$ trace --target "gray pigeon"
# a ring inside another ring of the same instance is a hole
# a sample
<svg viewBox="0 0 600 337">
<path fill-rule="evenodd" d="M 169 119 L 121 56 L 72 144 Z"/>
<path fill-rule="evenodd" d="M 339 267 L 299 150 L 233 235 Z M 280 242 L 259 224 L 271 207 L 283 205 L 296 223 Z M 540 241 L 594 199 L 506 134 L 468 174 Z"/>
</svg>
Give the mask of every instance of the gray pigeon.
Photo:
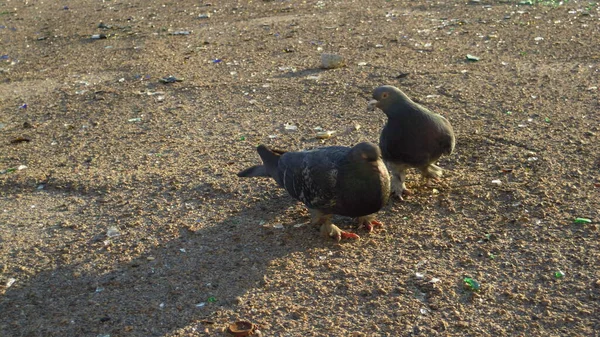
<svg viewBox="0 0 600 337">
<path fill-rule="evenodd" d="M 381 157 L 380 149 L 374 143 L 364 142 L 352 147 L 332 146 L 297 152 L 287 152 L 272 150 L 263 145 L 258 146 L 257 151 L 263 161 L 263 165 L 253 166 L 239 173 L 240 177 L 270 176 L 295 199 L 304 203 L 311 213 L 312 224 L 320 225 L 321 234 L 336 238 L 339 242 L 340 238 L 359 238 L 356 234 L 342 231 L 330 221 L 333 214 L 358 218 L 359 226 L 371 231 L 373 227 L 383 225 L 371 216 L 382 208 L 387 203 L 390 192 L 390 179 L 388 171 Z"/>
<path fill-rule="evenodd" d="M 388 120 L 383 129 L 380 138 L 380 146 L 383 158 L 392 172 L 392 190 L 401 200 L 403 193 L 410 194 L 405 185 L 406 170 L 411 167 L 419 169 L 425 178 L 439 178 L 442 174 L 442 169 L 434 164 L 443 154 L 448 155 L 453 152 L 455 145 L 455 136 L 451 125 L 443 116 L 434 113 L 422 106 L 414 102 L 398 88 L 391 86 L 380 86 L 373 91 L 373 99 L 369 103 L 369 110 L 373 111 L 376 107 L 381 109 L 387 116 Z"/>
</svg>

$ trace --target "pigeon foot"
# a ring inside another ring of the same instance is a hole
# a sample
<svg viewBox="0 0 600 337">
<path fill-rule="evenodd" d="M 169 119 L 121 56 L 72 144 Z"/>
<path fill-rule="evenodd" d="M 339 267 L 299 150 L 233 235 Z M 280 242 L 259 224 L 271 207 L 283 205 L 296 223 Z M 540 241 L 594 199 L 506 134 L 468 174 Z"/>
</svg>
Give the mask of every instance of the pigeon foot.
<svg viewBox="0 0 600 337">
<path fill-rule="evenodd" d="M 373 219 L 369 216 L 365 216 L 363 217 L 359 217 L 358 220 L 359 225 L 358 229 L 363 228 L 368 232 L 372 231 L 374 227 L 383 227 L 383 223 L 377 220 Z"/>
<path fill-rule="evenodd" d="M 343 231 L 335 225 L 329 222 L 328 222 L 321 225 L 320 230 L 321 234 L 326 237 L 330 237 L 335 239 L 339 242 L 342 239 L 361 239 L 357 234 Z"/>
</svg>

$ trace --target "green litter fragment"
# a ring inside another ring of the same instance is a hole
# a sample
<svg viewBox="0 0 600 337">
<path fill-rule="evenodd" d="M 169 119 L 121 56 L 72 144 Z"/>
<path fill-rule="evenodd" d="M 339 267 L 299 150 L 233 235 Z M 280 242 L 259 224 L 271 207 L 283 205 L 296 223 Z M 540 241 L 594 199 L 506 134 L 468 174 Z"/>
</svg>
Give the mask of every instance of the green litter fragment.
<svg viewBox="0 0 600 337">
<path fill-rule="evenodd" d="M 565 276 L 564 272 L 563 272 L 559 270 L 554 273 L 555 278 L 560 279 L 558 278 L 563 278 Z"/>
<path fill-rule="evenodd" d="M 217 301 L 218 300 L 214 297 L 209 297 L 207 301 L 210 303 L 213 303 Z"/>
<path fill-rule="evenodd" d="M 9 168 L 5 170 L 0 170 L 0 174 L 3 174 L 15 172 L 18 169 L 14 168 Z"/>
<path fill-rule="evenodd" d="M 128 122 L 141 122 L 142 119 L 139 117 L 138 118 L 134 118 L 128 119 Z"/>
<path fill-rule="evenodd" d="M 480 60 L 480 58 L 476 56 L 469 54 L 468 55 L 467 53 L 466 58 L 468 61 L 476 62 Z"/>
<path fill-rule="evenodd" d="M 579 218 L 574 219 L 574 223 L 579 224 L 588 224 L 592 222 L 591 220 L 586 218 L 582 218 L 578 217 Z"/>
<path fill-rule="evenodd" d="M 465 284 L 465 288 L 466 287 L 470 290 L 474 291 L 478 291 L 481 287 L 480 283 L 474 279 L 469 277 L 465 277 L 463 280 Z"/>
<path fill-rule="evenodd" d="M 507 111 L 505 113 L 508 115 L 510 115 L 514 112 L 510 111 Z"/>
<path fill-rule="evenodd" d="M 245 139 L 245 136 L 242 136 L 238 139 L 241 141 L 245 141 L 246 137 Z"/>
<path fill-rule="evenodd" d="M 498 256 L 492 253 L 488 253 L 488 257 L 492 260 L 493 260 Z"/>
<path fill-rule="evenodd" d="M 544 119 L 546 123 L 550 123 L 550 119 L 548 117 L 544 117 L 546 118 Z"/>
</svg>

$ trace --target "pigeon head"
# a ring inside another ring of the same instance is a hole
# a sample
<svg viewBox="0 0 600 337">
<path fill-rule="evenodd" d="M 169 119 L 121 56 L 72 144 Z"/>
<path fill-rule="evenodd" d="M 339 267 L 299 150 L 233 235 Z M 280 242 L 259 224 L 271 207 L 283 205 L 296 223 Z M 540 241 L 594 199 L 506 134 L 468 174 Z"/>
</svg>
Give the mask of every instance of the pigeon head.
<svg viewBox="0 0 600 337">
<path fill-rule="evenodd" d="M 381 152 L 378 146 L 370 142 L 363 142 L 354 146 L 349 154 L 350 158 L 354 161 L 360 161 L 375 162 L 381 158 Z"/>
<path fill-rule="evenodd" d="M 373 111 L 377 108 L 381 109 L 384 113 L 388 114 L 393 111 L 393 107 L 397 107 L 412 102 L 408 96 L 404 94 L 401 90 L 393 86 L 386 85 L 376 88 L 373 92 L 373 98 L 368 104 L 368 110 Z"/>
</svg>

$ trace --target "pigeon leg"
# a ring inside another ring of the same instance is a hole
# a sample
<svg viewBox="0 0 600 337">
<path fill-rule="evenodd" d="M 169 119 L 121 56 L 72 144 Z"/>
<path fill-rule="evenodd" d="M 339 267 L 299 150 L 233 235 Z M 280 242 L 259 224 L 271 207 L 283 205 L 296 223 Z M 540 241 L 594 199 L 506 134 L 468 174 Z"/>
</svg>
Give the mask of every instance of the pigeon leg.
<svg viewBox="0 0 600 337">
<path fill-rule="evenodd" d="M 400 200 L 404 200 L 402 195 L 410 195 L 410 190 L 407 189 L 405 184 L 406 174 L 406 170 L 410 167 L 403 164 L 389 164 L 392 174 L 391 189 L 393 194 L 395 194 Z"/>
<path fill-rule="evenodd" d="M 421 170 L 423 177 L 428 178 L 432 178 L 436 179 L 441 177 L 443 173 L 443 169 L 438 166 L 434 164 L 430 164 Z"/>
<path fill-rule="evenodd" d="M 311 216 L 311 223 L 314 225 L 320 225 L 320 231 L 323 236 L 335 238 L 338 242 L 342 239 L 359 239 L 360 237 L 356 234 L 348 232 L 343 231 L 338 227 L 331 223 L 332 214 L 325 214 L 318 210 L 310 210 Z"/>
<path fill-rule="evenodd" d="M 372 231 L 374 227 L 382 227 L 383 223 L 375 219 L 371 216 L 365 216 L 361 217 L 358 217 L 359 229 L 361 228 L 365 228 L 368 232 Z"/>
</svg>

